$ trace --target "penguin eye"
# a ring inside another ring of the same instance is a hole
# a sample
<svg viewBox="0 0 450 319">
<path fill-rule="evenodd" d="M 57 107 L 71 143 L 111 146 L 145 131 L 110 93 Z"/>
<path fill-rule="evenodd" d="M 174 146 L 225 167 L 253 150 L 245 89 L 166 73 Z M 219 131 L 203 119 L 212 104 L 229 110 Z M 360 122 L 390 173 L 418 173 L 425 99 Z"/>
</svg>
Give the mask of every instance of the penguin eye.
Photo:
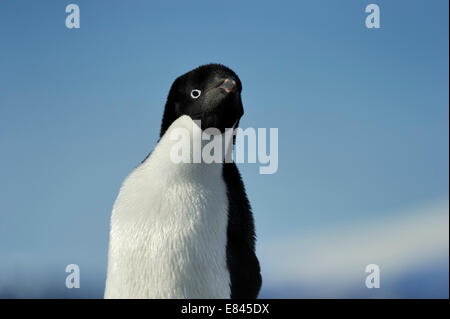
<svg viewBox="0 0 450 319">
<path fill-rule="evenodd" d="M 195 99 L 199 98 L 201 94 L 201 90 L 195 89 L 191 91 L 191 94 L 190 94 L 193 99 Z"/>
</svg>

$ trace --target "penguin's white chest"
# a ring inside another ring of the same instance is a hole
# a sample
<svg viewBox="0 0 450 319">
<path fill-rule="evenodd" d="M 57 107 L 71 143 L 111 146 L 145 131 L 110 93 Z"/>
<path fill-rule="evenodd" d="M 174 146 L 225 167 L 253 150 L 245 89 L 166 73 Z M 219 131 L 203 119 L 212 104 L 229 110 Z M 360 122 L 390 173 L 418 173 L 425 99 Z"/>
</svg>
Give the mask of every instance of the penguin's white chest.
<svg viewBox="0 0 450 319">
<path fill-rule="evenodd" d="M 112 212 L 107 278 L 105 294 L 105 298 L 230 298 L 230 278 L 226 262 L 226 255 L 228 212 L 227 189 L 222 177 L 222 164 L 173 164 L 167 156 L 172 143 L 168 138 L 166 133 L 148 159 L 131 173 L 123 183 Z"/>
</svg>

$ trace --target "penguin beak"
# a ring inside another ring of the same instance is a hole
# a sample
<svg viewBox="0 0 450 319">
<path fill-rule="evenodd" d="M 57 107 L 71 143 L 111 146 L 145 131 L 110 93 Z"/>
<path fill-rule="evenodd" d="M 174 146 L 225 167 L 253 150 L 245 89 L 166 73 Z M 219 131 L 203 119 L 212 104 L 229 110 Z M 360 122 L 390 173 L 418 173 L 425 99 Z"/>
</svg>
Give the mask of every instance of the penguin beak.
<svg viewBox="0 0 450 319">
<path fill-rule="evenodd" d="M 219 87 L 224 89 L 227 93 L 234 92 L 236 88 L 236 82 L 234 78 L 233 77 L 229 77 L 224 80 L 224 81 Z"/>
</svg>

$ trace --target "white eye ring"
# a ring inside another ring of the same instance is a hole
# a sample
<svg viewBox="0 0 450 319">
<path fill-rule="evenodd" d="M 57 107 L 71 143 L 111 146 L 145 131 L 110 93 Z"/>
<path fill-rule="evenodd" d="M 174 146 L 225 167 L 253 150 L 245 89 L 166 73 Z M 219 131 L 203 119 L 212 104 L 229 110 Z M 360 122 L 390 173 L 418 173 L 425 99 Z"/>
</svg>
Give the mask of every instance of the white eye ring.
<svg viewBox="0 0 450 319">
<path fill-rule="evenodd" d="M 195 99 L 199 98 L 201 94 L 201 90 L 195 89 L 191 91 L 191 94 L 190 94 L 193 99 Z"/>
</svg>

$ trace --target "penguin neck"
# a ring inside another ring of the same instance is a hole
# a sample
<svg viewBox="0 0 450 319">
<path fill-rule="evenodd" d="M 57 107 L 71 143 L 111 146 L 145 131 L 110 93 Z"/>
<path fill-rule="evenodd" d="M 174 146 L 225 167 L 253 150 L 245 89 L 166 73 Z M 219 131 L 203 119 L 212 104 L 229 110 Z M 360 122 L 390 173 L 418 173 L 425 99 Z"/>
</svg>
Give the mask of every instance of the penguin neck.
<svg viewBox="0 0 450 319">
<path fill-rule="evenodd" d="M 149 168 L 152 163 L 158 163 L 158 169 L 165 174 L 178 174 L 182 172 L 185 174 L 200 174 L 204 176 L 210 178 L 214 175 L 221 175 L 223 164 L 226 154 L 232 150 L 232 134 L 218 134 L 213 136 L 202 131 L 200 127 L 188 115 L 183 115 L 173 122 L 161 138 L 151 155 L 151 159 L 144 162 L 141 169 Z M 213 152 L 220 151 L 214 159 L 206 158 L 202 155 L 211 155 L 209 151 L 212 146 L 210 145 L 207 151 L 205 149 L 212 140 L 217 147 Z"/>
</svg>

